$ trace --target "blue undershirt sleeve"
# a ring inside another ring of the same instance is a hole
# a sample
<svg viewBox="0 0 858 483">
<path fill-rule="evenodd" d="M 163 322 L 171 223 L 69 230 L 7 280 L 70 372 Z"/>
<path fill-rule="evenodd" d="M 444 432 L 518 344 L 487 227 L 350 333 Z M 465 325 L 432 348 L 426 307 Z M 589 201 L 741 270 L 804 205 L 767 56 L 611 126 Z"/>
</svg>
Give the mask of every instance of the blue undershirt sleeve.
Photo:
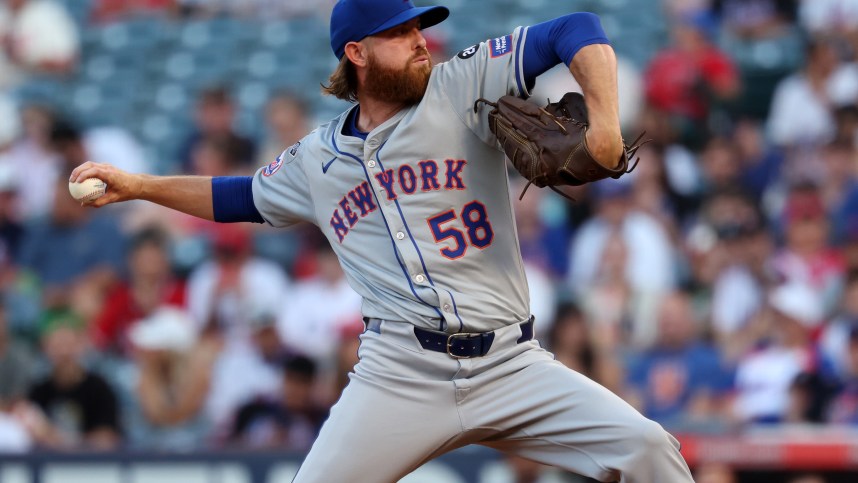
<svg viewBox="0 0 858 483">
<path fill-rule="evenodd" d="M 605 44 L 610 43 L 600 23 L 599 17 L 594 14 L 585 12 L 578 12 L 528 27 L 522 62 L 524 76 L 528 86 L 533 86 L 536 77 L 550 69 L 561 62 L 568 66 L 577 52 L 584 46 L 601 43 Z"/>
<path fill-rule="evenodd" d="M 252 177 L 212 177 L 212 191 L 214 221 L 227 223 L 236 222 L 245 222 L 264 223 L 264 220 L 255 206 L 252 191 Z"/>
</svg>

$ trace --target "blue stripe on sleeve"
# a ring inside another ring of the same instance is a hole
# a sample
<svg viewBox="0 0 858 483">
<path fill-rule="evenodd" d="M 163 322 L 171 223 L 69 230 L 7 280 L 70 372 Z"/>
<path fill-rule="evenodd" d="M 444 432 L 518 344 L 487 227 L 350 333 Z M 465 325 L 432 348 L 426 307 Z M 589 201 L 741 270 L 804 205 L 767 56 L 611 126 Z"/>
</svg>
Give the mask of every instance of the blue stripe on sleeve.
<svg viewBox="0 0 858 483">
<path fill-rule="evenodd" d="M 522 59 L 523 64 L 524 76 L 528 85 L 532 85 L 535 78 L 561 62 L 568 66 L 577 52 L 584 46 L 601 43 L 605 44 L 609 42 L 600 22 L 599 17 L 594 14 L 585 12 L 574 13 L 546 22 L 529 26 Z"/>
<path fill-rule="evenodd" d="M 264 223 L 264 220 L 256 208 L 253 201 L 252 188 L 252 177 L 212 177 L 212 193 L 214 220 L 218 222 L 230 223 L 235 222 L 245 222 Z"/>
</svg>

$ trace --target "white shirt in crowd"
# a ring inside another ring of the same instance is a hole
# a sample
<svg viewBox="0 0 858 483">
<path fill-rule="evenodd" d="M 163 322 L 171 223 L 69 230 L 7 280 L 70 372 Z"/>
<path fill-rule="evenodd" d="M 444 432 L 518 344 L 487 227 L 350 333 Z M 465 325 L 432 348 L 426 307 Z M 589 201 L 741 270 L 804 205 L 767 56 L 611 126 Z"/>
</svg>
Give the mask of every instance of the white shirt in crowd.
<svg viewBox="0 0 858 483">
<path fill-rule="evenodd" d="M 26 453 L 32 446 L 33 442 L 27 430 L 24 426 L 14 415 L 0 411 L 0 454 L 5 453 Z"/>
<path fill-rule="evenodd" d="M 524 266 L 529 288 L 531 314 L 535 317 L 535 324 L 536 338 L 544 340 L 553 325 L 554 319 L 556 313 L 557 297 L 557 292 L 555 284 L 544 270 L 539 267 L 529 263 L 525 262 Z"/>
<path fill-rule="evenodd" d="M 663 293 L 672 289 L 675 284 L 675 272 L 673 247 L 666 232 L 657 221 L 648 215 L 638 212 L 632 212 L 627 215 L 620 228 L 620 232 L 628 252 L 626 271 L 626 279 L 633 291 L 647 293 L 654 292 Z M 570 259 L 569 285 L 574 290 L 589 286 L 597 276 L 603 249 L 614 230 L 601 218 L 595 217 L 583 224 L 571 246 Z"/>
<path fill-rule="evenodd" d="M 305 281 L 297 282 L 289 296 L 283 300 L 283 310 L 277 324 L 278 331 L 282 340 L 290 350 L 306 355 L 325 367 L 331 364 L 339 343 L 339 333 L 344 326 L 361 322 L 361 297 L 348 284 L 345 278 L 341 278 L 337 283 L 331 284 L 319 278 L 312 278 Z"/>
<path fill-rule="evenodd" d="M 842 28 L 851 29 L 858 24 L 858 3 L 854 0 L 802 0 L 799 9 L 799 21 L 804 27 L 813 32 L 827 31 L 829 32 Z"/>
<path fill-rule="evenodd" d="M 807 351 L 800 349 L 790 349 L 779 347 L 772 347 L 750 354 L 738 364 L 736 375 L 736 383 L 737 397 L 734 408 L 735 413 L 745 420 L 773 416 L 782 416 L 786 413 L 789 403 L 789 389 L 794 379 L 805 368 L 807 361 Z"/>
<path fill-rule="evenodd" d="M 72 18 L 60 3 L 50 0 L 30 0 L 17 12 L 13 13 L 4 2 L 0 6 L 0 39 L 7 39 L 18 61 L 26 67 L 36 68 L 45 63 L 68 63 L 77 57 L 80 43 L 79 34 Z M 4 49 L 0 49 L 0 90 L 14 87 L 23 80 L 23 73 L 12 59 L 8 58 Z"/>
<path fill-rule="evenodd" d="M 767 122 L 767 130 L 770 138 L 776 145 L 821 144 L 831 140 L 834 134 L 835 124 L 831 106 L 847 104 L 858 100 L 858 68 L 851 64 L 844 64 L 834 71 L 826 82 L 825 100 L 813 91 L 803 72 L 793 74 L 781 81 L 775 89 Z"/>
<path fill-rule="evenodd" d="M 276 398 L 282 393 L 282 378 L 277 368 L 265 362 L 258 353 L 249 344 L 234 345 L 219 355 L 212 369 L 211 384 L 205 407 L 206 414 L 215 427 L 222 429 L 227 425 L 239 407 L 257 397 Z"/>
<path fill-rule="evenodd" d="M 712 303 L 712 320 L 714 328 L 720 333 L 730 334 L 742 328 L 757 312 L 762 306 L 764 295 L 763 288 L 746 267 L 740 266 L 732 266 L 720 273 L 713 286 Z"/>
<path fill-rule="evenodd" d="M 236 291 L 224 294 L 217 294 L 217 286 L 221 276 L 221 269 L 215 261 L 207 261 L 196 268 L 189 276 L 187 290 L 187 305 L 199 331 L 205 326 L 213 314 L 223 325 L 224 335 L 229 344 L 238 343 L 248 343 L 251 332 L 252 317 L 267 316 L 276 319 L 280 317 L 283 307 L 282 300 L 291 299 L 289 280 L 284 270 L 274 262 L 259 258 L 251 258 L 246 261 L 241 269 L 239 285 Z"/>
</svg>

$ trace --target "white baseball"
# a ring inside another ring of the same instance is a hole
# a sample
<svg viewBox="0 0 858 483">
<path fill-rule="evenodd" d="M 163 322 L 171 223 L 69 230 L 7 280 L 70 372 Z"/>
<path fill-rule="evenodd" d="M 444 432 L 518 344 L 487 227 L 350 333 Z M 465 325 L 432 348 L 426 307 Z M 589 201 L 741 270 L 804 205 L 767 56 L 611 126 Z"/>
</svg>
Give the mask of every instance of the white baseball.
<svg viewBox="0 0 858 483">
<path fill-rule="evenodd" d="M 90 202 L 105 194 L 108 185 L 103 181 L 97 178 L 90 178 L 80 182 L 69 182 L 69 192 L 74 199 L 81 202 Z"/>
</svg>

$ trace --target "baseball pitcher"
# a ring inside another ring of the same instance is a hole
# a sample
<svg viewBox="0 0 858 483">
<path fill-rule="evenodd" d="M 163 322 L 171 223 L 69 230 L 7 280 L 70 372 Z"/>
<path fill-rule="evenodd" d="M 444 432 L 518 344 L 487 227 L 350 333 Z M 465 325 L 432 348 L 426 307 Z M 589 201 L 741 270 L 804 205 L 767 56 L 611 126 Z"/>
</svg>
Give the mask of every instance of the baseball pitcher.
<svg viewBox="0 0 858 483">
<path fill-rule="evenodd" d="M 528 308 L 528 287 L 520 255 L 504 153 L 537 186 L 584 183 L 625 173 L 631 150 L 624 146 L 619 127 L 615 56 L 595 14 L 575 13 L 470 46 L 448 61 L 434 66 L 421 31 L 446 19 L 446 7 L 415 7 L 410 0 L 340 0 L 331 12 L 330 45 L 340 62 L 324 91 L 355 103 L 347 112 L 323 124 L 251 177 L 163 177 L 127 174 L 105 164 L 87 163 L 72 171 L 71 181 L 99 178 L 108 183 L 107 193 L 90 203 L 94 206 L 139 198 L 203 218 L 223 222 L 258 222 L 283 228 L 303 221 L 318 225 L 335 249 L 351 286 L 362 296 L 366 330 L 361 336 L 360 357 L 348 384 L 295 478 L 296 483 L 393 483 L 430 459 L 464 445 L 481 444 L 606 482 L 643 483 L 693 482 L 675 439 L 611 392 L 554 360 L 533 337 L 535 323 Z M 526 98 L 537 76 L 562 61 L 584 90 L 578 106 L 573 99 L 545 108 L 520 106 L 515 100 Z M 509 112 L 509 107 L 559 137 L 563 150 L 540 144 L 543 138 Z"/>
</svg>

